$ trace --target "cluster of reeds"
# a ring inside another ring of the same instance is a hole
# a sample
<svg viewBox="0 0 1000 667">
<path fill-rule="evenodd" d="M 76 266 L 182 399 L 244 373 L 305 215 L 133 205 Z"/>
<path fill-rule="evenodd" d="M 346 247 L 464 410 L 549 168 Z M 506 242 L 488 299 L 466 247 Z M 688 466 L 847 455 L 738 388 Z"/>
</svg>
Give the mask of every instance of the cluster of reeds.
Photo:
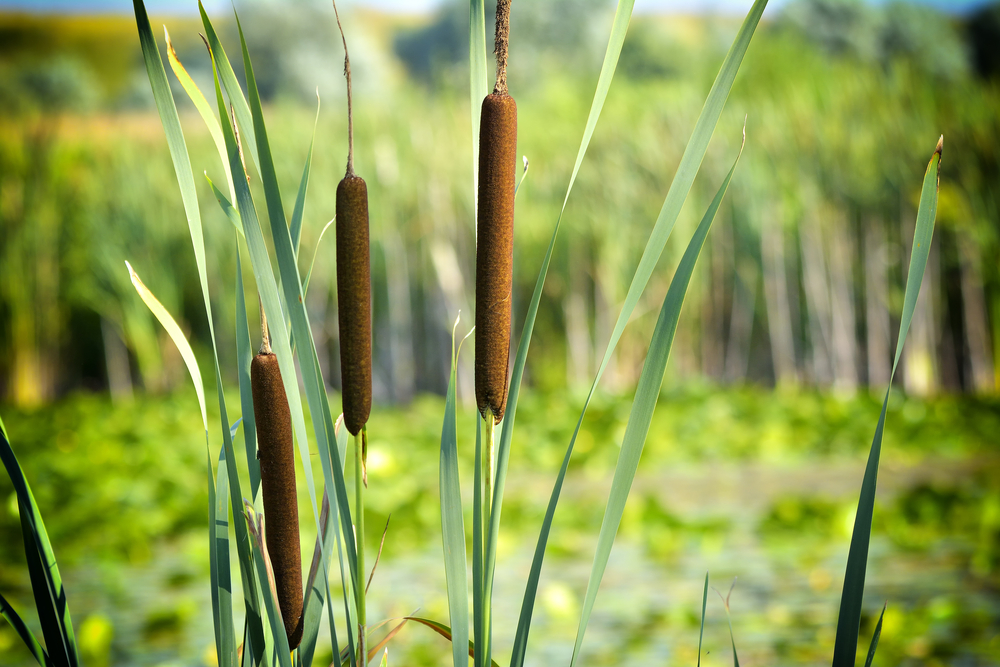
<svg viewBox="0 0 1000 667">
<path fill-rule="evenodd" d="M 344 430 L 331 409 L 303 301 L 309 282 L 301 280 L 298 261 L 302 206 L 310 171 L 307 160 L 292 218 L 286 223 L 249 51 L 239 29 L 247 89 L 244 93 L 208 16 L 201 10 L 214 76 L 215 112 L 171 51 L 170 65 L 216 140 L 228 184 L 228 196 L 208 181 L 249 258 L 260 300 L 263 345 L 255 357 L 251 351 L 241 266 L 236 274 L 237 346 L 243 438 L 250 486 L 236 474 L 235 438 L 241 422 L 230 424 L 215 342 L 200 211 L 191 165 L 174 101 L 142 0 L 135 0 L 137 26 L 154 98 L 163 123 L 187 215 L 212 338 L 222 440 L 216 468 L 207 449 L 212 604 L 218 665 L 311 665 L 325 611 L 336 664 L 363 665 L 380 652 L 400 625 L 371 647 L 365 608 L 364 504 L 366 427 L 371 407 L 371 298 L 366 185 L 354 172 L 350 64 L 343 35 L 348 93 L 349 152 L 346 175 L 336 189 L 336 248 Z M 465 528 L 459 479 L 455 368 L 459 349 L 453 348 L 440 451 L 440 499 L 450 623 L 409 617 L 451 640 L 454 665 L 492 665 L 492 590 L 505 481 L 522 378 L 540 298 L 562 220 L 560 211 L 526 314 L 513 365 L 510 361 L 517 107 L 507 90 L 506 67 L 510 30 L 510 0 L 498 2 L 495 46 L 497 74 L 494 92 L 486 94 L 483 0 L 470 0 L 470 48 L 473 139 L 478 148 L 475 389 L 482 420 L 476 424 L 473 504 L 471 640 Z M 517 624 L 511 667 L 524 665 L 539 577 L 552 522 L 585 409 L 654 269 L 694 179 L 767 0 L 756 0 L 740 29 L 712 87 L 640 260 L 611 338 L 559 470 L 540 531 Z M 635 394 L 603 520 L 570 665 L 576 663 L 648 431 L 684 298 L 696 262 L 739 161 L 739 154 L 688 243 L 664 299 Z M 16 488 L 32 584 L 45 641 L 44 647 L 2 597 L 0 608 L 42 665 L 79 665 L 65 594 L 38 509 L 0 423 L 0 456 Z M 886 408 L 884 401 L 863 483 L 847 566 L 834 659 L 835 667 L 854 665 L 877 472 Z M 924 178 L 896 354 L 898 362 L 927 261 L 935 217 L 941 146 L 939 141 Z M 563 206 L 569 197 L 608 92 L 631 16 L 632 2 L 621 0 Z M 129 265 L 133 286 L 177 345 L 195 383 L 208 444 L 210 440 L 200 368 L 179 326 Z M 296 443 L 318 536 L 303 591 L 294 455 Z M 278 270 L 275 275 L 246 173 L 253 167 L 260 176 Z M 245 610 L 242 632 L 235 627 L 229 555 L 235 537 Z M 314 478 L 300 386 L 305 393 L 324 478 L 319 492 Z M 354 438 L 354 506 L 349 501 L 344 471 L 347 430 Z M 342 601 L 332 600 L 330 570 L 340 573 Z M 334 618 L 342 612 L 348 635 L 339 638 Z"/>
</svg>

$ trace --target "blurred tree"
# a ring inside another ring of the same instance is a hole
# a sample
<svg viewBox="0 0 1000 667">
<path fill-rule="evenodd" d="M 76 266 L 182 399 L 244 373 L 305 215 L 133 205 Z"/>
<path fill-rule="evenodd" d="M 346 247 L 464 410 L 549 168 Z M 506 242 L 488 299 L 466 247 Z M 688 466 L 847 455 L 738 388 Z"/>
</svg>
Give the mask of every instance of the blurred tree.
<svg viewBox="0 0 1000 667">
<path fill-rule="evenodd" d="M 984 77 L 993 77 L 1000 73 L 1000 2 L 995 2 L 980 9 L 970 17 L 967 26 L 967 31 L 973 64 L 978 74 Z"/>
</svg>

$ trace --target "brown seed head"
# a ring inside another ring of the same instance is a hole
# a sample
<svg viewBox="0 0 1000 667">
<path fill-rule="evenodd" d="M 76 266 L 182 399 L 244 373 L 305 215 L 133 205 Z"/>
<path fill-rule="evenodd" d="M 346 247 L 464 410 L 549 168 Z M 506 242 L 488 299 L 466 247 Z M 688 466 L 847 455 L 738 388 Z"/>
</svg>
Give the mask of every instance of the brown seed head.
<svg viewBox="0 0 1000 667">
<path fill-rule="evenodd" d="M 251 383 L 257 432 L 264 512 L 267 519 L 266 544 L 273 570 L 279 606 L 291 650 L 301 641 L 303 597 L 299 529 L 291 419 L 277 358 L 273 353 L 256 355 L 251 364 Z"/>
<path fill-rule="evenodd" d="M 498 423 L 502 419 L 506 403 L 508 362 L 510 343 L 513 249 L 513 229 L 516 158 L 517 110 L 513 97 L 494 93 L 483 99 L 480 138 L 477 234 L 475 362 L 475 385 L 478 408 L 484 417 L 488 408 Z"/>
<path fill-rule="evenodd" d="M 336 239 L 338 308 L 344 420 L 349 433 L 356 435 L 366 423 L 370 415 L 372 390 L 372 357 L 371 346 L 372 334 L 368 202 L 365 180 L 357 176 L 349 175 L 339 182 L 336 197 Z"/>
</svg>

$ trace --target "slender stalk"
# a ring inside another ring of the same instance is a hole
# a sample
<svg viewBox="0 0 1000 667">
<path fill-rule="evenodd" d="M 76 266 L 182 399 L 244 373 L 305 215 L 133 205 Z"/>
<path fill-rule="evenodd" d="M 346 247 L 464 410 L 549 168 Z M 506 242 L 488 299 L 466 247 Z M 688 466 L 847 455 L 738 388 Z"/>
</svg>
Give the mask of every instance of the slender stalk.
<svg viewBox="0 0 1000 667">
<path fill-rule="evenodd" d="M 366 608 L 365 604 L 366 592 L 364 584 L 365 578 L 364 533 L 364 491 L 365 487 L 364 458 L 364 441 L 366 437 L 366 429 L 362 428 L 360 432 L 354 436 L 355 456 L 355 537 L 357 556 L 357 570 L 355 579 L 358 584 L 355 589 L 358 619 L 358 660 L 361 665 L 367 665 L 366 644 Z"/>
<path fill-rule="evenodd" d="M 482 462 L 483 489 L 484 495 L 482 506 L 482 530 L 483 552 L 486 555 L 491 521 L 493 497 L 495 483 L 495 463 L 496 459 L 495 444 L 495 420 L 491 411 L 487 409 L 487 414 L 482 420 L 485 427 L 485 439 L 487 444 Z M 492 590 L 486 585 L 489 577 L 484 566 L 483 573 L 483 609 L 482 620 L 483 624 L 482 635 L 482 648 L 476 651 L 482 650 L 485 660 L 482 664 L 487 665 L 490 653 L 491 637 L 491 622 Z"/>
<path fill-rule="evenodd" d="M 351 70 L 349 56 L 346 41 L 340 19 L 335 0 L 333 0 L 333 6 L 337 23 L 342 39 L 345 54 L 344 69 L 347 85 L 348 127 L 348 158 L 346 175 L 351 176 L 355 175 L 354 166 L 353 121 L 351 78 Z"/>
</svg>

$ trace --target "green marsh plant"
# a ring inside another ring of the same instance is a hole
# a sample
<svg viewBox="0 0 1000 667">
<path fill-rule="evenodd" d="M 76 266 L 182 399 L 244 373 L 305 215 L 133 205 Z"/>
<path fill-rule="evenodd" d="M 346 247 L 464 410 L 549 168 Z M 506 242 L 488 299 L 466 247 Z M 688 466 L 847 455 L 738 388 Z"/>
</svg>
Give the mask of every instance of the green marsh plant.
<svg viewBox="0 0 1000 667">
<path fill-rule="evenodd" d="M 135 290 L 177 346 L 194 383 L 205 428 L 212 610 L 219 666 L 311 666 L 322 625 L 327 624 L 336 662 L 358 667 L 381 655 L 381 665 L 387 665 L 386 645 L 406 620 L 422 624 L 451 641 L 454 665 L 493 666 L 493 621 L 492 599 L 498 536 L 520 389 L 538 308 L 564 211 L 606 100 L 630 20 L 634 2 L 620 0 L 578 153 L 510 365 L 510 296 L 516 157 L 516 108 L 506 89 L 505 69 L 510 1 L 498 3 L 496 49 L 499 75 L 492 95 L 487 89 L 483 0 L 470 0 L 470 103 L 472 107 L 474 194 L 478 194 L 476 396 L 483 420 L 477 420 L 473 477 L 472 611 L 470 624 L 468 563 L 459 469 L 456 390 L 459 344 L 453 343 L 440 449 L 440 502 L 449 623 L 406 616 L 373 646 L 365 606 L 364 508 L 366 425 L 371 405 L 371 315 L 366 187 L 353 171 L 353 149 L 337 197 L 337 268 L 345 397 L 341 419 L 332 410 L 304 302 L 312 269 L 300 272 L 299 243 L 313 148 L 311 144 L 290 218 L 281 198 L 249 51 L 237 18 L 247 91 L 240 88 L 234 69 L 203 7 L 199 6 L 214 75 L 215 109 L 187 74 L 167 40 L 169 64 L 210 131 L 226 175 L 226 193 L 208 181 L 240 249 L 248 254 L 262 313 L 262 354 L 252 355 L 240 256 L 235 279 L 237 351 L 241 420 L 229 422 L 215 340 L 202 222 L 193 170 L 168 79 L 142 0 L 133 0 L 145 63 L 183 200 L 212 340 L 222 445 L 217 455 L 210 447 L 206 400 L 199 366 L 181 328 L 129 265 L 128 272 Z M 556 509 L 587 407 L 664 249 L 695 178 L 767 1 L 756 0 L 741 26 L 711 88 L 652 229 L 556 477 L 537 540 L 517 623 L 510 666 L 521 667 L 525 662 L 541 570 Z M 655 409 L 684 299 L 699 256 L 740 161 L 742 147 L 684 250 L 662 303 L 633 400 L 601 526 L 569 665 L 579 662 L 585 635 Z M 8 603 L 0 597 L 0 609 L 42 666 L 80 664 L 65 592 L 40 513 L 0 421 L 0 456 L 15 487 L 31 582 L 45 647 Z M 849 667 L 855 663 L 881 444 L 889 396 L 887 389 L 863 479 L 840 606 L 833 666 Z M 927 262 L 935 222 L 942 143 L 940 139 L 924 175 L 893 369 L 898 364 Z M 302 592 L 300 555 L 286 543 L 297 518 L 291 460 L 296 443 L 318 536 Z M 275 258 L 271 257 L 247 173 L 259 174 Z M 244 607 L 243 628 L 236 627 L 230 554 L 234 540 Z M 345 472 L 348 432 L 354 437 L 354 506 L 350 502 Z M 317 489 L 307 428 L 306 405 L 320 464 L 323 485 Z M 235 474 L 240 425 L 249 478 Z M 283 504 L 270 502 L 273 479 L 281 479 Z M 349 61 L 344 40 L 350 128 L 352 118 Z M 865 662 L 871 665 L 881 629 L 880 619 Z M 338 638 L 335 616 L 341 616 L 347 635 Z M 701 621 L 703 631 L 708 588 L 706 575 Z M 331 598 L 339 577 L 341 600 Z M 277 459 L 265 451 L 276 442 Z"/>
</svg>

